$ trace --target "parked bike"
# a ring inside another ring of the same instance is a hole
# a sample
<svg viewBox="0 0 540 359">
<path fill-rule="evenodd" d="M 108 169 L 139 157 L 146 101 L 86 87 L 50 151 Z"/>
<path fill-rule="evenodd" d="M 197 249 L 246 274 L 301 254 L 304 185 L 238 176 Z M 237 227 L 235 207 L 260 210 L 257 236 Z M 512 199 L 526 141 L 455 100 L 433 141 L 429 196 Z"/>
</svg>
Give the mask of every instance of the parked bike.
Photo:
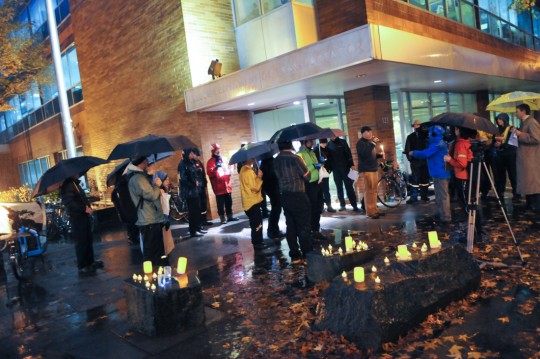
<svg viewBox="0 0 540 359">
<path fill-rule="evenodd" d="M 61 204 L 53 203 L 45 203 L 46 213 L 46 217 L 47 239 L 55 239 L 62 235 L 62 236 L 71 234 L 71 224 L 70 219 L 65 210 Z"/>
<path fill-rule="evenodd" d="M 169 216 L 176 221 L 182 221 L 188 223 L 188 211 L 187 204 L 184 199 L 181 198 L 178 187 L 172 187 L 169 193 L 171 195 L 169 203 L 170 203 L 170 209 Z"/>
<path fill-rule="evenodd" d="M 22 226 L 18 233 L 0 236 L 0 252 L 7 248 L 8 250 L 10 266 L 12 269 L 14 276 L 19 280 L 24 280 L 24 270 L 25 264 L 29 257 L 36 256 L 40 256 L 43 263 L 44 261 L 43 254 L 45 253 L 47 246 L 47 237 L 44 235 L 40 235 L 36 230 L 23 227 Z"/>
<path fill-rule="evenodd" d="M 379 181 L 377 187 L 377 196 L 379 201 L 385 206 L 390 208 L 394 208 L 400 205 L 403 199 L 407 198 L 408 190 L 408 184 L 401 170 L 394 168 L 392 159 L 387 161 L 383 160 L 379 165 L 383 172 L 383 175 Z"/>
</svg>

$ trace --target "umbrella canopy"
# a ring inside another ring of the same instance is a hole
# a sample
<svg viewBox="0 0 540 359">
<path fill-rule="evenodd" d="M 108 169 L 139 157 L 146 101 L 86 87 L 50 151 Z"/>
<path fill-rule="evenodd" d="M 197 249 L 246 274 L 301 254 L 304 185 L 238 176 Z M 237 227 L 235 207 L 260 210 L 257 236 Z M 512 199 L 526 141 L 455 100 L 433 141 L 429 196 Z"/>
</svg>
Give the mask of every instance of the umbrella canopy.
<svg viewBox="0 0 540 359">
<path fill-rule="evenodd" d="M 260 141 L 262 142 L 250 143 L 247 144 L 234 154 L 229 161 L 229 165 L 244 162 L 250 159 L 254 159 L 263 156 L 268 155 L 272 155 L 279 152 L 278 145 L 275 143 L 271 143 L 268 141 Z"/>
<path fill-rule="evenodd" d="M 126 159 L 121 163 L 113 169 L 113 171 L 107 175 L 107 186 L 111 186 L 115 185 L 124 173 L 127 167 L 131 160 L 132 159 Z M 172 152 L 165 152 L 163 153 L 153 154 L 147 157 L 150 163 L 154 163 L 166 158 L 172 156 Z"/>
<path fill-rule="evenodd" d="M 516 106 L 520 104 L 528 104 L 532 110 L 540 110 L 540 93 L 519 91 L 516 91 L 504 94 L 494 100 L 485 108 L 489 111 L 496 111 L 500 112 L 511 113 L 515 112 Z"/>
<path fill-rule="evenodd" d="M 459 113 L 447 112 L 434 117 L 430 121 L 436 124 L 441 125 L 445 125 L 461 127 L 482 131 L 493 134 L 498 134 L 498 128 L 493 123 L 486 119 L 470 113 Z"/>
<path fill-rule="evenodd" d="M 300 140 L 304 140 L 323 139 L 328 138 L 343 137 L 348 135 L 343 131 L 341 129 L 337 129 L 323 128 L 321 132 L 309 135 L 299 138 L 297 139 Z"/>
<path fill-rule="evenodd" d="M 109 155 L 108 160 L 128 158 L 135 159 L 143 156 L 174 151 L 186 148 L 193 148 L 197 147 L 193 142 L 186 137 L 181 135 L 172 136 L 156 135 L 152 134 L 139 138 L 129 142 L 118 144 Z"/>
<path fill-rule="evenodd" d="M 32 193 L 32 197 L 34 197 L 46 194 L 58 189 L 65 180 L 72 177 L 80 177 L 93 167 L 107 163 L 107 161 L 98 157 L 86 156 L 82 156 L 61 161 L 46 171 L 38 181 Z"/>
<path fill-rule="evenodd" d="M 279 130 L 270 138 L 269 142 L 280 142 L 291 141 L 296 140 L 302 137 L 319 133 L 322 131 L 322 128 L 314 123 L 307 122 L 305 123 L 297 124 L 289 126 Z"/>
</svg>

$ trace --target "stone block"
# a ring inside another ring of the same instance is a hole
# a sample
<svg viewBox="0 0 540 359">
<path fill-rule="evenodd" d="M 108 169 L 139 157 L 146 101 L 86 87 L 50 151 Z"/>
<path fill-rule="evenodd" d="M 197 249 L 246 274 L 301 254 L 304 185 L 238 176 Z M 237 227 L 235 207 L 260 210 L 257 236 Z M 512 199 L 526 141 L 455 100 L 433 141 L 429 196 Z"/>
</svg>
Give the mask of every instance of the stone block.
<svg viewBox="0 0 540 359">
<path fill-rule="evenodd" d="M 354 342 L 362 349 L 378 349 L 382 343 L 394 340 L 427 317 L 431 313 L 453 301 L 461 298 L 479 285 L 481 276 L 480 270 L 473 258 L 462 246 L 456 245 L 421 253 L 415 250 L 410 261 L 399 261 L 383 267 L 379 266 L 377 273 L 366 273 L 365 283 L 356 283 L 336 277 L 325 294 L 324 306 L 316 321 L 315 327 L 320 330 L 329 330 Z M 374 282 L 377 275 L 380 279 L 380 284 Z M 351 273 L 348 278 L 354 278 Z"/>
<path fill-rule="evenodd" d="M 342 255 L 324 256 L 320 253 L 314 251 L 306 255 L 307 263 L 307 276 L 310 281 L 315 282 L 330 281 L 343 272 L 350 270 L 357 266 L 372 260 L 375 256 L 377 252 L 375 249 L 369 249 L 358 252 L 347 253 Z"/>
<path fill-rule="evenodd" d="M 128 308 L 128 320 L 133 326 L 135 330 L 150 336 L 160 336 L 179 333 L 188 330 L 194 329 L 204 324 L 205 318 L 201 283 L 196 276 L 190 275 L 188 281 L 177 281 L 174 277 L 164 286 L 157 286 L 156 292 L 146 289 L 144 282 L 138 283 L 130 279 L 126 280 L 125 289 Z M 151 282 L 157 285 L 156 281 Z"/>
</svg>

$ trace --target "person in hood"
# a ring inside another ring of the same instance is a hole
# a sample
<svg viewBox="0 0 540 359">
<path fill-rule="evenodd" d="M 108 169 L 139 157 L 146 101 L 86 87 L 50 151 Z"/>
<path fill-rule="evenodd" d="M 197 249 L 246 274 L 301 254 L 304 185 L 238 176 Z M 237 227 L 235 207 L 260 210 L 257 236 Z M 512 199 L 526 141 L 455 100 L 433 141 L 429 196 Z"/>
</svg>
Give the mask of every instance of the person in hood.
<svg viewBox="0 0 540 359">
<path fill-rule="evenodd" d="M 233 216 L 232 207 L 232 197 L 231 172 L 229 167 L 222 157 L 220 151 L 221 147 L 216 143 L 211 144 L 211 149 L 212 157 L 207 162 L 207 173 L 210 180 L 213 191 L 216 197 L 217 207 L 218 213 L 222 224 L 232 221 L 238 221 L 239 219 Z"/>
<path fill-rule="evenodd" d="M 513 196 L 513 199 L 520 199 L 521 196 L 516 192 L 517 188 L 517 171 L 516 167 L 517 159 L 518 142 L 514 127 L 509 125 L 509 116 L 505 113 L 501 113 L 497 115 L 496 119 L 499 132 L 494 141 L 493 164 L 495 187 L 499 198 L 503 199 L 507 180 L 507 174 L 511 184 Z"/>
<path fill-rule="evenodd" d="M 453 167 L 455 176 L 455 187 L 456 193 L 463 207 L 465 209 L 468 202 L 467 196 L 469 179 L 468 166 L 472 162 L 473 156 L 469 140 L 474 139 L 477 135 L 477 131 L 471 129 L 456 127 L 455 132 L 457 140 L 452 145 L 448 154 L 444 156 L 444 161 Z"/>
<path fill-rule="evenodd" d="M 188 207 L 189 231 L 192 238 L 201 237 L 208 232 L 201 227 L 201 217 L 200 194 L 201 187 L 200 180 L 200 174 L 196 164 L 196 153 L 190 148 L 184 149 L 182 159 L 178 166 L 178 171 L 180 179 L 180 196 L 185 200 Z"/>
<path fill-rule="evenodd" d="M 410 151 L 408 156 L 427 160 L 428 168 L 430 175 L 433 179 L 435 191 L 436 204 L 439 210 L 439 220 L 444 224 L 450 223 L 451 219 L 450 199 L 448 189 L 450 174 L 445 167 L 444 157 L 448 152 L 448 148 L 446 143 L 443 139 L 445 131 L 441 126 L 435 125 L 430 128 L 427 148 L 423 150 Z"/>
<path fill-rule="evenodd" d="M 155 265 L 168 265 L 167 261 L 163 260 L 164 252 L 164 248 L 162 230 L 164 219 L 163 211 L 161 206 L 162 182 L 159 177 L 152 177 L 156 169 L 154 163 L 149 163 L 148 157 L 139 157 L 130 163 L 127 168 L 126 174 L 134 173 L 131 177 L 128 184 L 129 191 L 132 201 L 137 207 L 137 220 L 135 224 L 138 226 L 141 236 L 143 256 L 143 261 L 150 261 Z"/>
<path fill-rule="evenodd" d="M 415 120 L 413 124 L 413 132 L 407 136 L 404 152 L 407 156 L 410 163 L 411 173 L 410 183 L 412 187 L 412 189 L 409 200 L 407 200 L 407 204 L 413 204 L 418 202 L 418 194 L 420 194 L 421 200 L 428 202 L 429 201 L 428 192 L 428 188 L 430 183 L 429 172 L 426 161 L 422 159 L 408 157 L 408 152 L 416 150 L 423 150 L 427 148 L 427 134 L 425 130 L 422 126 L 420 120 Z"/>
</svg>

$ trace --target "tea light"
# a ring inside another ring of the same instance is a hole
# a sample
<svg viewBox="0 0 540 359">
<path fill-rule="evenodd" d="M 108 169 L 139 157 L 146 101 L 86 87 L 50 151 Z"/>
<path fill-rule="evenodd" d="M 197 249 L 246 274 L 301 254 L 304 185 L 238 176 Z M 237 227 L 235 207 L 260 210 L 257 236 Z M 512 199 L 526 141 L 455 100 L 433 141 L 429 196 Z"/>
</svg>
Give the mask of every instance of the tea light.
<svg viewBox="0 0 540 359">
<path fill-rule="evenodd" d="M 375 283 L 379 284 L 381 281 L 378 275 L 375 279 Z"/>
<path fill-rule="evenodd" d="M 353 250 L 354 246 L 354 242 L 352 237 L 348 236 L 349 237 L 345 237 L 345 248 L 346 252 L 349 252 Z"/>
<path fill-rule="evenodd" d="M 147 289 L 149 289 L 151 285 L 150 282 L 146 281 L 148 282 L 145 282 L 145 285 Z"/>
<path fill-rule="evenodd" d="M 422 247 L 421 248 L 421 252 L 426 252 L 428 249 L 426 243 L 423 243 Z"/>
<path fill-rule="evenodd" d="M 416 242 L 413 242 L 412 246 L 413 248 L 417 248 L 417 246 Z"/>
<path fill-rule="evenodd" d="M 149 277 L 145 274 L 143 278 L 145 280 L 143 281 L 148 281 Z"/>
<path fill-rule="evenodd" d="M 137 281 L 137 275 L 135 274 L 134 273 L 132 279 L 133 277 L 133 281 Z"/>
<path fill-rule="evenodd" d="M 142 282 L 143 278 L 140 274 L 139 276 L 138 274 L 137 279 L 139 282 Z"/>
<path fill-rule="evenodd" d="M 435 248 L 439 248 L 441 247 L 441 243 L 438 239 L 438 236 L 436 231 L 430 231 L 429 233 L 428 231 L 428 236 L 430 248 L 435 249 Z"/>
<path fill-rule="evenodd" d="M 372 266 L 371 271 L 375 273 L 376 271 L 377 273 L 377 269 L 376 266 Z"/>
<path fill-rule="evenodd" d="M 164 269 L 163 268 L 161 265 L 158 270 L 158 274 L 163 274 Z"/>
<path fill-rule="evenodd" d="M 344 270 L 342 273 L 342 276 L 345 280 L 347 278 L 347 274 Z"/>
<path fill-rule="evenodd" d="M 364 282 L 365 278 L 364 269 L 363 267 L 355 267 L 354 270 L 354 278 L 355 282 Z"/>
<path fill-rule="evenodd" d="M 150 261 L 147 261 L 143 262 L 143 270 L 145 274 L 149 274 L 152 273 L 153 269 L 152 266 L 152 262 Z"/>
<path fill-rule="evenodd" d="M 339 255 L 343 255 L 343 251 L 341 247 L 339 247 L 338 251 Z"/>
<path fill-rule="evenodd" d="M 180 274 L 185 274 L 187 265 L 187 258 L 185 257 L 179 257 L 178 260 L 177 269 L 177 273 Z"/>
<path fill-rule="evenodd" d="M 156 285 L 154 284 L 152 284 L 150 288 L 151 288 L 152 291 L 155 291 L 156 289 Z"/>
<path fill-rule="evenodd" d="M 387 266 L 390 262 L 391 261 L 387 258 L 389 257 L 385 257 L 384 260 L 384 262 Z"/>
<path fill-rule="evenodd" d="M 409 258 L 410 257 L 410 253 L 407 248 L 407 245 L 398 245 L 398 256 L 400 260 L 405 260 Z"/>
<path fill-rule="evenodd" d="M 158 275 L 155 273 L 153 273 L 152 277 L 154 280 L 157 279 Z"/>
<path fill-rule="evenodd" d="M 333 249 L 331 244 L 330 246 L 329 244 L 328 249 L 331 255 L 332 252 L 332 248 Z"/>
</svg>

